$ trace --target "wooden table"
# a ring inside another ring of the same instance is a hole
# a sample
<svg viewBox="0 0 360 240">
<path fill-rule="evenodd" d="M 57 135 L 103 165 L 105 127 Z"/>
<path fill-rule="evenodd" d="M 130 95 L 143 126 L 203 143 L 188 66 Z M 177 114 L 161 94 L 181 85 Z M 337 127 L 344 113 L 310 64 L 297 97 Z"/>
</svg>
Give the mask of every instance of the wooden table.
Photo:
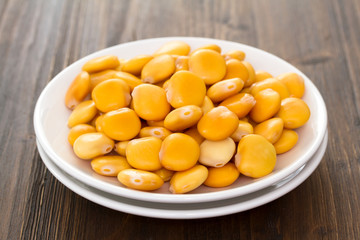
<svg viewBox="0 0 360 240">
<path fill-rule="evenodd" d="M 360 1 L 308 0 L 200 1 L 154 1 L 113 1 L 1 0 L 0 5 L 0 183 L 0 239 L 359 239 L 360 235 L 360 65 Z M 327 105 L 329 122 L 329 142 L 325 156 L 316 171 L 299 187 L 275 201 L 248 211 L 221 217 L 196 220 L 167 220 L 142 217 L 115 211 L 93 203 L 74 193 L 53 177 L 43 164 L 36 147 L 33 125 L 33 111 L 38 96 L 49 81 L 64 68 L 76 60 L 93 52 L 120 43 L 141 39 L 165 36 L 195 36 L 222 39 L 248 44 L 272 53 L 290 62 L 311 78 L 322 94 Z"/>
</svg>

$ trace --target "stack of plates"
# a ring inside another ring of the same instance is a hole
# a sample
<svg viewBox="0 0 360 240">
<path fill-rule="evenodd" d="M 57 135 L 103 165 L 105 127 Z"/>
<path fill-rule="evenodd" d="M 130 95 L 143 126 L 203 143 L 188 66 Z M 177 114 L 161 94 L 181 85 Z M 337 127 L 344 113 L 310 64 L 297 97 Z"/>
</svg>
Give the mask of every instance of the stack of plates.
<svg viewBox="0 0 360 240">
<path fill-rule="evenodd" d="M 69 66 L 55 77 L 43 91 L 38 100 L 34 115 L 34 123 L 38 149 L 44 163 L 56 178 L 71 190 L 95 203 L 120 211 L 143 216 L 174 219 L 184 219 L 214 217 L 244 211 L 267 203 L 282 196 L 296 187 L 309 177 L 321 161 L 327 146 L 327 117 L 325 104 L 318 90 L 306 76 L 293 66 L 277 57 L 258 49 L 237 43 L 212 39 L 175 37 L 143 40 L 119 45 L 97 52 L 82 59 Z M 306 90 L 303 100 L 308 104 L 311 111 L 311 116 L 307 124 L 297 130 L 299 137 L 297 145 L 289 152 L 279 155 L 275 169 L 271 174 L 259 179 L 253 179 L 242 176 L 233 184 L 229 187 L 216 189 L 203 186 L 187 194 L 177 195 L 168 193 L 168 183 L 164 184 L 162 188 L 153 192 L 143 192 L 129 189 L 120 184 L 115 177 L 104 177 L 96 174 L 92 171 L 89 161 L 81 160 L 76 157 L 67 141 L 68 128 L 67 122 L 70 112 L 64 105 L 64 97 L 68 87 L 85 62 L 92 58 L 108 54 L 116 55 L 126 59 L 143 54 L 151 54 L 163 44 L 173 40 L 181 40 L 190 44 L 193 49 L 209 43 L 220 45 L 223 51 L 238 49 L 244 51 L 247 55 L 246 60 L 253 64 L 255 69 L 267 71 L 276 76 L 276 75 L 287 72 L 295 72 L 301 75 L 305 81 Z"/>
</svg>

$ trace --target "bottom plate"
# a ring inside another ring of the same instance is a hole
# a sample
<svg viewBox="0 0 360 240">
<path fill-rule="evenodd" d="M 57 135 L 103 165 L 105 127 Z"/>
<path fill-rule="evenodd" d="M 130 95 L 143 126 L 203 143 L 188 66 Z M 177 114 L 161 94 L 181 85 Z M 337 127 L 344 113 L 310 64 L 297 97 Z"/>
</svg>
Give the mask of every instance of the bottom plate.
<svg viewBox="0 0 360 240">
<path fill-rule="evenodd" d="M 79 195 L 91 201 L 103 206 L 119 211 L 137 215 L 157 218 L 176 219 L 190 219 L 214 217 L 245 211 L 265 204 L 274 200 L 286 194 L 295 188 L 308 178 L 317 167 L 321 161 L 326 149 L 328 138 L 327 132 L 318 150 L 308 162 L 294 173 L 276 184 L 261 190 L 245 195 L 229 199 L 211 202 L 182 204 L 180 203 L 173 204 L 169 203 L 164 203 L 148 202 L 121 197 L 104 192 L 89 186 L 79 181 L 67 174 L 56 166 L 50 158 L 46 154 L 41 145 L 37 142 L 38 149 L 41 157 L 44 163 L 51 173 L 62 183 L 67 187 Z"/>
</svg>

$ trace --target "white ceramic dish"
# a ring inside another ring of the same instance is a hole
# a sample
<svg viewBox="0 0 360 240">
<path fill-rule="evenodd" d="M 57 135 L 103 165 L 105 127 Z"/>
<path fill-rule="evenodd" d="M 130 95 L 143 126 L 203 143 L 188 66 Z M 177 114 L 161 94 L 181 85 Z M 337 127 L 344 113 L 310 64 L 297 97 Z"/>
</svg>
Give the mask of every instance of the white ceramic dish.
<svg viewBox="0 0 360 240">
<path fill-rule="evenodd" d="M 91 187 L 79 181 L 62 171 L 46 154 L 38 141 L 38 149 L 41 157 L 45 165 L 55 177 L 67 187 L 76 193 L 89 200 L 103 206 L 119 211 L 137 215 L 157 218 L 178 219 L 190 219 L 214 217 L 245 211 L 265 204 L 279 198 L 294 189 L 309 177 L 317 167 L 321 161 L 326 149 L 328 139 L 327 132 L 321 144 L 321 145 L 312 158 L 302 167 L 286 178 L 281 181 L 277 184 L 249 194 L 234 198 L 212 202 L 199 203 L 179 204 L 148 202 L 125 198 L 110 194 Z"/>
<path fill-rule="evenodd" d="M 190 203 L 212 201 L 231 198 L 254 192 L 274 184 L 297 170 L 307 162 L 319 147 L 327 127 L 327 116 L 325 104 L 319 92 L 312 82 L 301 72 L 296 68 L 278 57 L 258 49 L 242 44 L 219 40 L 202 38 L 174 37 L 142 40 L 119 45 L 102 50 L 77 61 L 58 74 L 46 87 L 41 94 L 35 107 L 34 120 L 35 133 L 41 145 L 57 166 L 71 176 L 97 189 L 116 195 L 139 200 L 148 201 L 174 203 Z M 261 69 L 269 72 L 275 76 L 281 73 L 290 72 L 295 72 L 301 75 L 305 81 L 306 91 L 303 98 L 309 106 L 311 111 L 311 116 L 306 125 L 297 130 L 299 136 L 299 140 L 295 148 L 288 152 L 279 156 L 275 169 L 272 173 L 260 179 L 255 179 L 240 177 L 231 187 L 219 189 L 210 188 L 203 186 L 190 193 L 181 195 L 173 195 L 168 192 L 168 184 L 164 184 L 162 188 L 153 192 L 144 192 L 128 189 L 123 186 L 114 178 L 105 177 L 95 174 L 92 170 L 89 163 L 76 157 L 67 141 L 68 128 L 66 124 L 70 112 L 64 105 L 64 97 L 68 87 L 85 62 L 92 58 L 108 54 L 113 54 L 125 59 L 141 54 L 151 54 L 163 44 L 173 40 L 181 40 L 187 42 L 193 49 L 211 43 L 221 46 L 223 52 L 233 49 L 243 50 L 247 55 L 246 60 L 253 64 L 255 69 Z"/>
</svg>

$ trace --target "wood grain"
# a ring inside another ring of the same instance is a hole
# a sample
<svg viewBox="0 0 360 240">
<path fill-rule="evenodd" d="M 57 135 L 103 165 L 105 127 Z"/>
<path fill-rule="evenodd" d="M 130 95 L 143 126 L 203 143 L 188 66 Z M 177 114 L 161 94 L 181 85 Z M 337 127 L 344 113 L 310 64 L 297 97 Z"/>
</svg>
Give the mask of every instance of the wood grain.
<svg viewBox="0 0 360 240">
<path fill-rule="evenodd" d="M 0 196 L 0 239 L 357 239 L 360 235 L 360 90 L 360 27 L 360 1 L 316 0 L 291 1 L 281 0 L 227 1 L 153 0 L 146 1 L 50 0 L 1 0 L 0 5 Z M 329 144 L 325 155 L 318 169 L 299 187 L 277 200 L 251 210 L 222 217 L 194 220 L 170 220 L 146 218 L 119 212 L 97 205 L 72 192 L 53 177 L 43 164 L 36 147 L 32 118 L 36 101 L 42 90 L 51 79 L 64 68 L 81 57 L 106 47 L 129 41 L 164 36 L 196 36 L 223 39 L 251 45 L 270 52 L 292 63 L 313 80 L 323 96 L 328 109 L 329 127 Z"/>
</svg>

